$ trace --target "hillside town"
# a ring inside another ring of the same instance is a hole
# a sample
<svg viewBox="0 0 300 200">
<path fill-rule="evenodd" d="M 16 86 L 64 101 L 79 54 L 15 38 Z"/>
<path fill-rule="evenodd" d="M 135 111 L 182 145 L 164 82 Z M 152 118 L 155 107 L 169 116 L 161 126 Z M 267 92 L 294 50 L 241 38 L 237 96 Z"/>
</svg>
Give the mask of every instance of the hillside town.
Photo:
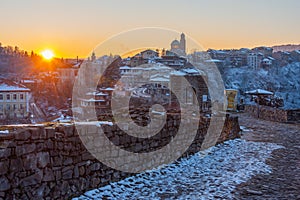
<svg viewBox="0 0 300 200">
<path fill-rule="evenodd" d="M 300 108 L 298 91 L 300 86 L 299 77 L 300 50 L 286 51 L 275 51 L 270 47 L 258 47 L 251 49 L 214 50 L 186 52 L 185 34 L 181 33 L 180 40 L 171 41 L 169 49 L 146 49 L 131 57 L 122 58 L 114 55 L 96 57 L 94 51 L 88 59 L 57 59 L 51 62 L 43 62 L 42 58 L 32 52 L 30 56 L 16 47 L 0 47 L 1 83 L 1 103 L 0 112 L 1 124 L 36 123 L 49 121 L 72 120 L 72 92 L 74 83 L 77 77 L 81 85 L 87 86 L 92 84 L 103 76 L 97 88 L 90 88 L 84 97 L 80 99 L 80 106 L 85 107 L 96 105 L 104 115 L 110 106 L 112 94 L 124 96 L 142 97 L 147 101 L 159 100 L 163 103 L 171 104 L 173 98 L 168 88 L 175 84 L 177 76 L 196 77 L 206 77 L 205 72 L 195 68 L 193 64 L 201 65 L 205 68 L 209 68 L 213 65 L 217 66 L 222 76 L 226 89 L 233 90 L 236 94 L 231 103 L 234 109 L 243 108 L 245 104 L 253 104 L 255 99 L 245 94 L 248 91 L 260 88 L 272 92 L 273 95 L 260 99 L 260 104 L 287 110 L 291 109 L 296 110 Z M 211 105 L 209 94 L 204 82 L 202 86 L 196 85 L 191 88 L 181 88 L 181 100 L 193 104 L 197 98 L 200 104 L 201 110 L 208 110 Z M 83 74 L 78 78 L 80 68 L 91 69 Z M 110 71 L 104 69 L 113 63 L 115 67 Z M 121 84 L 111 84 L 121 78 Z M 196 97 L 192 97 L 194 92 L 198 93 Z M 75 112 L 81 112 L 79 107 Z M 299 116 L 298 111 L 294 115 Z"/>
<path fill-rule="evenodd" d="M 300 51 L 299 0 L 274 0 L 270 1 L 252 0 L 235 1 L 231 0 L 196 0 L 192 1 L 156 0 L 147 1 L 135 0 L 126 1 L 116 0 L 67 1 L 49 0 L 1 0 L 0 9 L 0 200 L 63 200 L 67 199 L 78 200 L 166 200 L 300 200 Z"/>
</svg>

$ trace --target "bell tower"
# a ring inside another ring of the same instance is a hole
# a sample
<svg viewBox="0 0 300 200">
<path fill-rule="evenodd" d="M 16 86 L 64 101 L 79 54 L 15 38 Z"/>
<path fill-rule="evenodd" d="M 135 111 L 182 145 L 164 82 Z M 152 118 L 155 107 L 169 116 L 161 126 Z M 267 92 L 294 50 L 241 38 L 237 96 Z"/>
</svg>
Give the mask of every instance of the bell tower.
<svg viewBox="0 0 300 200">
<path fill-rule="evenodd" d="M 180 43 L 180 48 L 184 53 L 185 55 L 186 53 L 186 45 L 185 34 L 183 33 L 181 34 Z"/>
</svg>

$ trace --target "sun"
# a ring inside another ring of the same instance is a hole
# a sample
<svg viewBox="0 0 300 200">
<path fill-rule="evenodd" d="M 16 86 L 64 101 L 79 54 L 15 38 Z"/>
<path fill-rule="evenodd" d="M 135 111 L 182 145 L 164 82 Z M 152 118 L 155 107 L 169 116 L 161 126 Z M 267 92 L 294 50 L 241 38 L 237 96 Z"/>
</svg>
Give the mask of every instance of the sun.
<svg viewBox="0 0 300 200">
<path fill-rule="evenodd" d="M 47 49 L 43 51 L 42 50 L 41 55 L 42 55 L 44 59 L 49 60 L 51 60 L 54 56 L 54 54 L 52 50 L 48 49 Z"/>
</svg>

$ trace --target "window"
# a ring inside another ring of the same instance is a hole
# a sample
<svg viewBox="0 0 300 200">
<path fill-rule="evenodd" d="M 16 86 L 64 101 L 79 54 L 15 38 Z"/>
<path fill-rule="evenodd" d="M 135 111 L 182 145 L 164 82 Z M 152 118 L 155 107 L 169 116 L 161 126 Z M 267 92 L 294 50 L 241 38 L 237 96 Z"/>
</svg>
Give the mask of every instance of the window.
<svg viewBox="0 0 300 200">
<path fill-rule="evenodd" d="M 3 94 L 0 94 L 0 100 L 3 100 Z"/>
<path fill-rule="evenodd" d="M 6 107 L 7 110 L 10 110 L 10 104 L 7 104 Z"/>
<path fill-rule="evenodd" d="M 21 105 L 20 103 L 20 109 L 23 109 L 24 108 L 22 103 Z"/>
<path fill-rule="evenodd" d="M 15 103 L 13 106 L 13 110 L 16 110 L 17 109 L 17 105 Z"/>
<path fill-rule="evenodd" d="M 20 99 L 23 100 L 24 98 L 24 94 L 20 94 Z"/>
<path fill-rule="evenodd" d="M 3 105 L 0 105 L 0 112 L 4 111 L 3 110 Z"/>
<path fill-rule="evenodd" d="M 6 97 L 7 100 L 10 100 L 10 94 L 7 94 Z"/>
<path fill-rule="evenodd" d="M 13 100 L 17 100 L 17 94 L 13 94 Z"/>
</svg>

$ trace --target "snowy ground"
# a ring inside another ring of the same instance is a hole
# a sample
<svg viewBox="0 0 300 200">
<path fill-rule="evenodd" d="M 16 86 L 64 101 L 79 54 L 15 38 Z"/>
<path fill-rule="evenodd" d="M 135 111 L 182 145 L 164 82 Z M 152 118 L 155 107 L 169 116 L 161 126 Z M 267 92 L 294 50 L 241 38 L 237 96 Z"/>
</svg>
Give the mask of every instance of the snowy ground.
<svg viewBox="0 0 300 200">
<path fill-rule="evenodd" d="M 127 178 L 118 182 L 112 183 L 103 187 L 89 191 L 79 197 L 73 199 L 101 199 L 105 198 L 112 199 L 219 199 L 229 199 L 232 197 L 231 193 L 237 185 L 248 180 L 253 176 L 259 174 L 267 174 L 271 172 L 271 168 L 265 164 L 265 160 L 270 156 L 272 151 L 284 147 L 272 143 L 250 142 L 239 139 L 235 139 L 216 146 L 175 163 L 153 170 Z M 244 128 L 244 132 L 250 131 Z"/>
</svg>

